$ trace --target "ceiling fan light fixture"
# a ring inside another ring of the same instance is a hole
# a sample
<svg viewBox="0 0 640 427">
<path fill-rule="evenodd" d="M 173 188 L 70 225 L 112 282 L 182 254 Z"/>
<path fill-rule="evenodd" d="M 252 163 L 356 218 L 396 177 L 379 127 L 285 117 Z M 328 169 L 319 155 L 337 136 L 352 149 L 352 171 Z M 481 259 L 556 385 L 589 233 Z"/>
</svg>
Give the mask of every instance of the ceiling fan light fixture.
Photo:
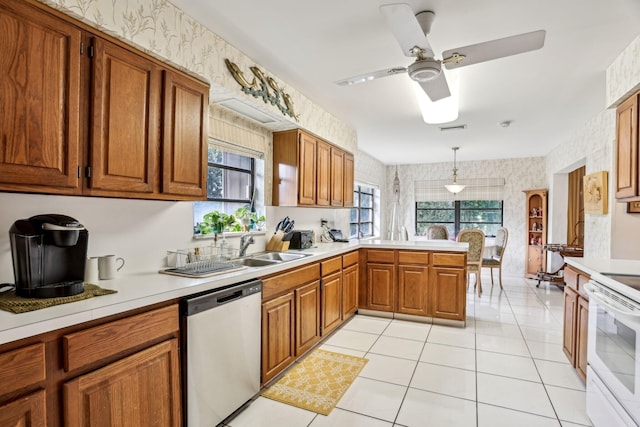
<svg viewBox="0 0 640 427">
<path fill-rule="evenodd" d="M 444 72 L 449 82 L 450 96 L 434 102 L 429 98 L 422 87 L 418 83 L 414 83 L 414 89 L 422 116 L 424 122 L 431 125 L 438 124 L 449 123 L 458 119 L 459 115 L 459 80 L 457 71 L 451 72 L 447 70 L 442 72 Z"/>
<path fill-rule="evenodd" d="M 437 77 L 441 72 L 441 66 L 440 62 L 432 58 L 426 58 L 424 59 L 418 59 L 408 67 L 408 73 L 411 79 L 418 82 L 425 82 L 433 79 Z"/>
</svg>

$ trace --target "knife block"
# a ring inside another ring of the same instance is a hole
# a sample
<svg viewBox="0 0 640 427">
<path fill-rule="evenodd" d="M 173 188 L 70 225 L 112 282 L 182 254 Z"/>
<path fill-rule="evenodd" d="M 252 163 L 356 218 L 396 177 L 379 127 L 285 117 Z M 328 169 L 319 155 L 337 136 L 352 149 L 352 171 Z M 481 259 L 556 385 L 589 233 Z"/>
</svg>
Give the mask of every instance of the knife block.
<svg viewBox="0 0 640 427">
<path fill-rule="evenodd" d="M 267 244 L 265 249 L 268 251 L 277 251 L 282 252 L 288 250 L 290 242 L 288 241 L 283 241 L 284 233 L 282 230 L 278 230 L 271 238 Z"/>
</svg>

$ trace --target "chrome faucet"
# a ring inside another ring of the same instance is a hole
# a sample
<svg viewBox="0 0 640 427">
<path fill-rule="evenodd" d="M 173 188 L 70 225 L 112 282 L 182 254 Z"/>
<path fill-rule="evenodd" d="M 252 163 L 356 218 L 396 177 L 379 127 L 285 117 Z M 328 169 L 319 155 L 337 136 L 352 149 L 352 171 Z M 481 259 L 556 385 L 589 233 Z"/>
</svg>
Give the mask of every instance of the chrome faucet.
<svg viewBox="0 0 640 427">
<path fill-rule="evenodd" d="M 240 242 L 239 257 L 244 257 L 246 254 L 247 249 L 249 245 L 255 243 L 255 241 L 252 235 L 248 233 L 247 234 L 243 234 L 240 238 Z"/>
</svg>

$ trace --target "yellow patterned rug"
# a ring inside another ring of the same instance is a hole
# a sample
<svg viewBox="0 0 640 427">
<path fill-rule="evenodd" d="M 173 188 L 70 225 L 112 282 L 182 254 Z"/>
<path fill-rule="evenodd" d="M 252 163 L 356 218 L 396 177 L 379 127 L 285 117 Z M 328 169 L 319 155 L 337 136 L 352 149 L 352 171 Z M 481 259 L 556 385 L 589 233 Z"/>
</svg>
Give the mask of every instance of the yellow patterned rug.
<svg viewBox="0 0 640 427">
<path fill-rule="evenodd" d="M 368 361 L 367 359 L 317 349 L 291 370 L 277 382 L 261 394 L 265 397 L 325 415 L 329 414 Z"/>
</svg>

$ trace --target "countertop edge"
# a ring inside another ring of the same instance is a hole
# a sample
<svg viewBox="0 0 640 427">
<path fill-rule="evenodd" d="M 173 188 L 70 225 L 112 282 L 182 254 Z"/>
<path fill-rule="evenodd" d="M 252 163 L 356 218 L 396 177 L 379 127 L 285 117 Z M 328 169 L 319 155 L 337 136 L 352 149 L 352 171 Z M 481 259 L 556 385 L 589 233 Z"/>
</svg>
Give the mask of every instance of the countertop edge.
<svg viewBox="0 0 640 427">
<path fill-rule="evenodd" d="M 377 240 L 363 240 L 346 243 L 324 243 L 303 251 L 289 251 L 309 253 L 307 257 L 268 267 L 248 268 L 221 275 L 198 279 L 159 274 L 157 271 L 124 275 L 115 279 L 95 283 L 103 288 L 117 290 L 116 294 L 111 294 L 25 313 L 16 314 L 0 310 L 0 345 L 27 338 L 44 333 L 167 301 L 253 279 L 266 276 L 363 248 L 398 249 L 455 252 L 467 252 L 468 244 L 446 241 L 414 241 L 404 242 Z"/>
</svg>

